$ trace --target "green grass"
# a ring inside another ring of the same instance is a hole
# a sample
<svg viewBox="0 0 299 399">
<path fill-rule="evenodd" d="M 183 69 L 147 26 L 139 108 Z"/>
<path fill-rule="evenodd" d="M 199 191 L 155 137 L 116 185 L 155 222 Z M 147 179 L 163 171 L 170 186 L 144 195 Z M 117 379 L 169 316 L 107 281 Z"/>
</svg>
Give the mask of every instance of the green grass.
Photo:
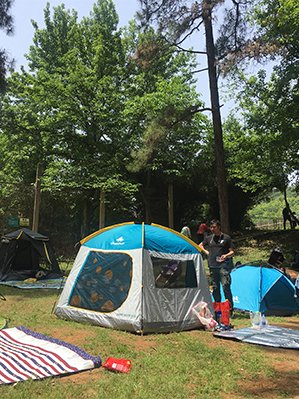
<svg viewBox="0 0 299 399">
<path fill-rule="evenodd" d="M 267 261 L 271 252 L 274 248 L 279 247 L 283 252 L 286 259 L 286 266 L 289 266 L 293 262 L 295 250 L 299 250 L 299 229 L 294 230 L 262 231 L 252 231 L 246 235 L 233 237 L 235 245 L 235 251 L 234 262 L 239 261 L 242 263 L 258 260 L 262 260 Z"/>
<path fill-rule="evenodd" d="M 134 366 L 129 374 L 117 374 L 101 368 L 68 377 L 46 379 L 38 381 L 28 381 L 14 385 L 1 387 L 1 399 L 13 398 L 78 399 L 92 398 L 181 399 L 247 399 L 260 397 L 267 398 L 292 398 L 299 394 L 296 390 L 296 372 L 292 368 L 298 352 L 246 344 L 215 338 L 212 333 L 201 330 L 167 334 L 151 334 L 143 336 L 58 319 L 51 311 L 57 298 L 57 290 L 22 290 L 0 285 L 0 292 L 6 297 L 6 301 L 0 301 L 0 315 L 8 320 L 8 327 L 12 327 L 22 325 L 35 331 L 75 344 L 93 355 L 100 355 L 103 361 L 109 356 L 129 358 Z M 299 242 L 297 231 L 294 237 L 286 234 L 243 237 L 236 237 L 236 260 L 255 260 L 266 257 L 275 242 L 283 243 L 287 252 L 291 253 L 295 241 Z M 299 327 L 299 316 L 291 317 L 268 317 L 269 324 L 283 324 L 290 323 L 294 327 Z M 235 329 L 250 325 L 249 317 L 241 313 L 233 322 Z M 287 362 L 281 380 L 281 361 Z M 263 392 L 265 381 L 268 385 L 268 392 Z"/>
</svg>

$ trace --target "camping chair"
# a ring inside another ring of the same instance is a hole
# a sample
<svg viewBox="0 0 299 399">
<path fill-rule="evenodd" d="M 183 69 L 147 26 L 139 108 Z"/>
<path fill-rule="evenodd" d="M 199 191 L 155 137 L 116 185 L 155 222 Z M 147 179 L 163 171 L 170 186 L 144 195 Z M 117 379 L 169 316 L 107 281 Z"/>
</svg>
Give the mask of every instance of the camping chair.
<svg viewBox="0 0 299 399">
<path fill-rule="evenodd" d="M 165 281 L 163 287 L 168 287 L 172 285 L 177 279 L 181 272 L 181 268 L 180 261 L 175 260 L 171 260 L 167 265 L 162 265 L 160 273 L 157 277 L 156 279 L 156 283 L 162 279 L 160 278 L 165 279 Z"/>
</svg>

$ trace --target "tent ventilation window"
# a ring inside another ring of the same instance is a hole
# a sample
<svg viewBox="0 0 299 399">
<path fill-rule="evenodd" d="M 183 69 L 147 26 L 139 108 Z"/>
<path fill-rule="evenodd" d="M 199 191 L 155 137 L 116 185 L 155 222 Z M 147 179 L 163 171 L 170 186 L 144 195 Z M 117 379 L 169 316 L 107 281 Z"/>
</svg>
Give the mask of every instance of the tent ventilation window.
<svg viewBox="0 0 299 399">
<path fill-rule="evenodd" d="M 198 287 L 195 269 L 193 260 L 188 260 L 166 259 L 162 258 L 152 257 L 153 270 L 156 288 L 194 288 Z"/>
</svg>

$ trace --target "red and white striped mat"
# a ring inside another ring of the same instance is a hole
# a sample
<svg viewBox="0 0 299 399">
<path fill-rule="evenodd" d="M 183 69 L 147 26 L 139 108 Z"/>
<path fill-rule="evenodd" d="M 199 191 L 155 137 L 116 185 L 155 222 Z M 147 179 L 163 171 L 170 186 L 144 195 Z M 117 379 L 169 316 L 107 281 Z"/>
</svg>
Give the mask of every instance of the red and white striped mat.
<svg viewBox="0 0 299 399">
<path fill-rule="evenodd" d="M 56 375 L 69 374 L 102 366 L 100 357 L 91 356 L 80 348 L 62 341 L 34 332 L 24 327 L 17 327 L 4 329 L 0 331 L 0 384 L 7 384 L 14 383 L 30 379 L 40 379 Z"/>
</svg>

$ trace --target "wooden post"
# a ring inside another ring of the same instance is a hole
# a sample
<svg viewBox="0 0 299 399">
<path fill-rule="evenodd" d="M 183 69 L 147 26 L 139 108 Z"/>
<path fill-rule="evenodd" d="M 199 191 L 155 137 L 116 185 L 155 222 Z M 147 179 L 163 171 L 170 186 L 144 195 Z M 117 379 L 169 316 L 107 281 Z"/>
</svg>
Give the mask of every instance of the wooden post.
<svg viewBox="0 0 299 399">
<path fill-rule="evenodd" d="M 100 190 L 100 198 L 99 215 L 99 229 L 105 227 L 105 192 L 104 190 Z"/>
<path fill-rule="evenodd" d="M 43 173 L 43 169 L 42 165 L 39 163 L 37 164 L 36 173 L 36 178 L 34 186 L 34 205 L 33 212 L 32 231 L 34 232 L 38 232 L 39 222 L 40 205 L 41 199 L 41 177 Z"/>
<path fill-rule="evenodd" d="M 173 207 L 174 209 L 173 202 L 173 183 L 169 183 L 168 186 L 168 223 L 169 227 L 173 229 L 174 227 L 174 216 Z"/>
</svg>

